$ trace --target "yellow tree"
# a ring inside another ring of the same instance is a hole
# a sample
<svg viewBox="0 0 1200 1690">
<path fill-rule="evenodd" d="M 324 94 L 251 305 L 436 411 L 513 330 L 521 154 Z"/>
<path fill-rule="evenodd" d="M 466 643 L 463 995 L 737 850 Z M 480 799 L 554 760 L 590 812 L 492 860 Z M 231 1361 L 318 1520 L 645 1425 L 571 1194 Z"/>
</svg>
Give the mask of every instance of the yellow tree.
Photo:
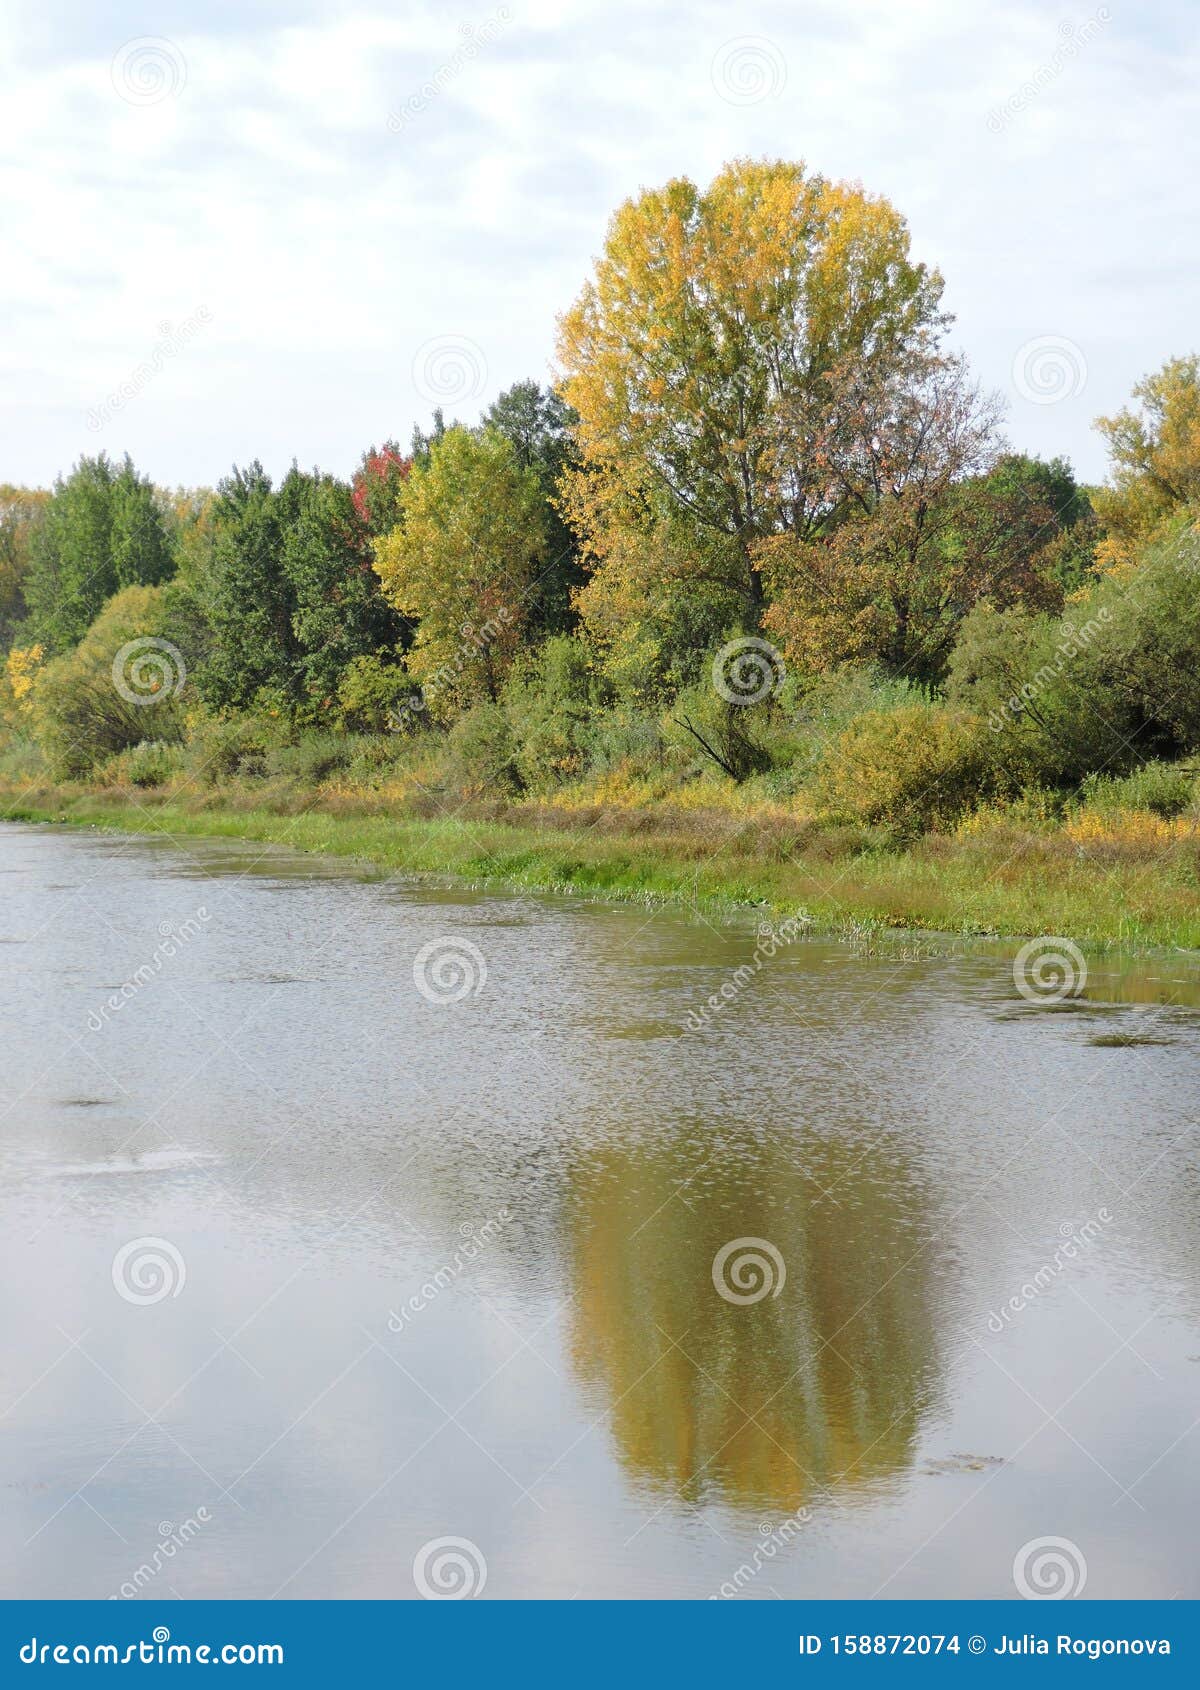
<svg viewBox="0 0 1200 1690">
<path fill-rule="evenodd" d="M 483 697 L 494 701 L 514 656 L 529 609 L 530 590 L 544 561 L 546 546 L 546 505 L 534 470 L 521 464 L 509 439 L 491 429 L 474 432 L 455 425 L 432 443 L 428 463 L 415 465 L 400 494 L 400 524 L 376 544 L 375 565 L 388 599 L 401 613 L 420 622 L 407 663 L 432 713 L 443 719 Z"/>
<path fill-rule="evenodd" d="M 934 339 L 946 319 L 939 314 L 941 276 L 910 260 L 906 222 L 886 200 L 806 172 L 799 163 L 742 160 L 729 164 L 705 191 L 684 177 L 629 200 L 614 216 L 592 277 L 559 325 L 560 390 L 577 412 L 582 467 L 566 480 L 563 505 L 590 550 L 595 575 L 579 600 L 586 619 L 602 637 L 652 593 L 670 593 L 679 583 L 714 598 L 722 613 L 755 624 L 762 610 L 763 585 L 753 557 L 759 541 L 782 532 L 804 539 L 815 532 L 844 497 L 828 459 L 833 376 L 852 363 L 882 374 Z"/>
<path fill-rule="evenodd" d="M 1200 358 L 1194 355 L 1170 360 L 1160 370 L 1146 377 L 1132 389 L 1139 409 L 1125 409 L 1114 416 L 1098 419 L 1096 426 L 1107 441 L 1112 463 L 1112 486 L 1101 490 L 1095 499 L 1097 513 L 1108 532 L 1099 549 L 1100 564 L 1114 571 L 1130 566 L 1144 542 L 1183 507 L 1200 504 Z"/>
</svg>

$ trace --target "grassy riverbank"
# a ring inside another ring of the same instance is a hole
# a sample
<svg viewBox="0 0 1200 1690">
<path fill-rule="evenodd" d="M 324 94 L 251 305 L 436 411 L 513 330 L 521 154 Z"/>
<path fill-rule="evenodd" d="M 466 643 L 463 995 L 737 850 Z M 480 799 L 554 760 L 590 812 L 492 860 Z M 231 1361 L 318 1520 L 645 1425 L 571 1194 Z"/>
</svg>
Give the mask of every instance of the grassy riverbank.
<svg viewBox="0 0 1200 1690">
<path fill-rule="evenodd" d="M 1144 841 L 1140 852 L 1130 846 L 1002 825 L 967 836 L 927 836 L 905 846 L 848 830 L 825 831 L 779 817 L 662 810 L 566 810 L 550 805 L 523 805 L 431 815 L 387 807 L 372 799 L 310 793 L 265 803 L 252 789 L 233 786 L 205 795 L 45 786 L 25 791 L 0 787 L 0 816 L 134 832 L 255 840 L 310 852 L 358 859 L 389 872 L 456 877 L 466 884 L 586 894 L 697 907 L 713 916 L 755 906 L 779 914 L 806 911 L 818 932 L 877 927 L 1005 937 L 1053 933 L 1099 949 L 1200 949 L 1200 900 L 1196 888 L 1194 842 L 1184 837 Z"/>
</svg>

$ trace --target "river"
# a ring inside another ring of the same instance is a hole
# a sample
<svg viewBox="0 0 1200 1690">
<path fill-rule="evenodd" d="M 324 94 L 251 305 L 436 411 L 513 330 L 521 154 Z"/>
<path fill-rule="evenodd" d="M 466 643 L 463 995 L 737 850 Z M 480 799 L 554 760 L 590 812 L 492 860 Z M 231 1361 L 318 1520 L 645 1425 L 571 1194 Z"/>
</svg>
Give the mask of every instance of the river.
<svg viewBox="0 0 1200 1690">
<path fill-rule="evenodd" d="M 0 827 L 0 1248 L 5 1286 L 0 1371 L 0 1565 L 6 1597 L 616 1597 L 1000 1597 L 1061 1585 L 1090 1597 L 1200 1596 L 1193 1517 L 1200 1413 L 1200 1236 L 1196 1134 L 1200 997 L 1182 959 L 1093 969 L 1082 997 L 1029 1002 L 1001 950 L 852 945 L 662 910 L 414 885 L 275 848 L 4 825 Z"/>
</svg>

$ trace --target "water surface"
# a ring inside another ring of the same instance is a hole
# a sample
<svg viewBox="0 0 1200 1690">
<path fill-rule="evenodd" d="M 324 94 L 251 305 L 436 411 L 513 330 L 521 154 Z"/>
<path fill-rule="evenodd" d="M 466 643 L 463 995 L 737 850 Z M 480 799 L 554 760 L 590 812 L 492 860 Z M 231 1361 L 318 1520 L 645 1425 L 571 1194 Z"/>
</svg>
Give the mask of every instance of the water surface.
<svg viewBox="0 0 1200 1690">
<path fill-rule="evenodd" d="M 1200 1596 L 1193 1546 L 1200 1409 L 1200 1229 L 1197 1202 L 1198 991 L 1184 959 L 1093 969 L 1085 997 L 1052 1007 L 1025 1001 L 1002 954 L 876 954 L 806 937 L 778 942 L 676 913 L 430 889 L 262 847 L 0 827 L 0 1254 L 5 1284 L 0 1373 L 0 1576 L 8 1597 L 407 1597 L 456 1566 L 496 1597 L 1011 1596 L 1014 1559 L 1036 1538 L 1068 1539 L 1090 1597 Z"/>
</svg>

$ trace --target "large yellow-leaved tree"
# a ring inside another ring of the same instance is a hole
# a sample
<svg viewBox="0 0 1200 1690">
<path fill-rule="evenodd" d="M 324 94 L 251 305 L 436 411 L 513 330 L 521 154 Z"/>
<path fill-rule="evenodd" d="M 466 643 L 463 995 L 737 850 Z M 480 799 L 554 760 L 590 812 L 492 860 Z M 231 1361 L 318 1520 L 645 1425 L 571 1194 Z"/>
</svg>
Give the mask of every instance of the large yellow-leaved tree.
<svg viewBox="0 0 1200 1690">
<path fill-rule="evenodd" d="M 756 549 L 770 535 L 812 536 L 845 499 L 844 479 L 831 459 L 838 436 L 835 395 L 851 368 L 878 381 L 932 347 L 946 319 L 940 313 L 941 277 L 910 258 L 908 225 L 887 200 L 807 172 L 799 163 L 741 160 L 729 164 L 704 191 L 684 177 L 630 199 L 614 216 L 592 277 L 559 326 L 560 389 L 577 413 L 582 467 L 566 479 L 563 504 L 589 550 L 594 576 L 579 598 L 584 617 L 603 642 L 617 640 L 649 597 L 709 603 L 715 618 L 757 624 L 765 600 Z"/>
</svg>

